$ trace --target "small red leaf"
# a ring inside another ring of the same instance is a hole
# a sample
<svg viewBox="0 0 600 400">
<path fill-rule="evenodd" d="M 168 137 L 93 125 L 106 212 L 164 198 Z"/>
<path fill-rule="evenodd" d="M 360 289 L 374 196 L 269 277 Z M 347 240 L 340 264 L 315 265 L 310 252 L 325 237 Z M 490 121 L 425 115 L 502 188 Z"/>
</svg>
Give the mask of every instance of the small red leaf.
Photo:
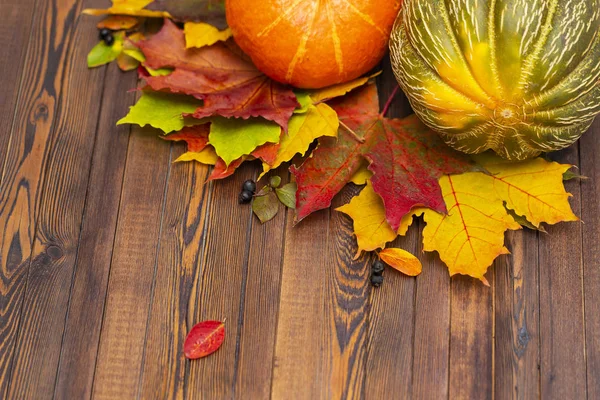
<svg viewBox="0 0 600 400">
<path fill-rule="evenodd" d="M 209 124 L 186 127 L 179 132 L 161 137 L 165 140 L 172 141 L 185 141 L 187 144 L 187 150 L 190 152 L 201 152 L 208 144 L 209 129 Z"/>
<path fill-rule="evenodd" d="M 219 349 L 225 338 L 225 327 L 223 323 L 219 321 L 206 321 L 196 324 L 187 335 L 184 345 L 184 352 L 187 359 L 198 359 L 210 355 Z"/>
</svg>

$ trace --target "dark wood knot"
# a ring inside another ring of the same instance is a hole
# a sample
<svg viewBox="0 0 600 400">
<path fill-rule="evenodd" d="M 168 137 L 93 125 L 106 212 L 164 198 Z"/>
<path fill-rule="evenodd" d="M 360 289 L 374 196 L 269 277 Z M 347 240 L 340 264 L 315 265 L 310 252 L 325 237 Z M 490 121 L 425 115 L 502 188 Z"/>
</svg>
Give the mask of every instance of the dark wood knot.
<svg viewBox="0 0 600 400">
<path fill-rule="evenodd" d="M 62 249 L 59 247 L 55 245 L 50 245 L 46 250 L 46 254 L 53 260 L 57 260 L 63 257 L 64 253 Z"/>
</svg>

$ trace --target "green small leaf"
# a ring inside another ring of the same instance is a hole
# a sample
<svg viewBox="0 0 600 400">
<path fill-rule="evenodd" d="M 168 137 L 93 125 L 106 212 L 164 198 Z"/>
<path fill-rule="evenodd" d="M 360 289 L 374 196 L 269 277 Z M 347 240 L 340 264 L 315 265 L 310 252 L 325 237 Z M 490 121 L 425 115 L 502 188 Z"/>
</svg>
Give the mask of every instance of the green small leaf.
<svg viewBox="0 0 600 400">
<path fill-rule="evenodd" d="M 87 63 L 89 68 L 93 68 L 107 64 L 113 61 L 121 54 L 123 47 L 123 33 L 118 33 L 114 35 L 114 42 L 112 46 L 106 45 L 104 41 L 99 42 L 89 53 L 87 59 Z"/>
<path fill-rule="evenodd" d="M 505 202 L 505 207 L 507 211 L 507 212 L 516 222 L 522 226 L 532 230 L 536 230 L 544 233 L 548 233 L 547 232 L 544 227 L 540 225 L 540 227 L 539 228 L 534 225 L 523 216 L 518 215 L 515 211 L 510 209 L 506 208 L 506 204 Z"/>
<path fill-rule="evenodd" d="M 294 181 L 293 183 L 289 183 L 280 188 L 276 189 L 276 194 L 281 203 L 287 207 L 291 209 L 296 209 L 296 199 L 297 185 Z"/>
<path fill-rule="evenodd" d="M 146 59 L 142 51 L 138 48 L 131 44 L 127 45 L 128 44 L 125 44 L 123 49 L 123 53 L 124 53 L 140 62 L 144 62 L 147 60 Z"/>
<path fill-rule="evenodd" d="M 173 71 L 173 69 L 169 68 L 152 69 L 147 67 L 145 67 L 149 74 L 154 77 L 159 76 L 165 76 L 170 75 Z"/>
<path fill-rule="evenodd" d="M 272 176 L 270 179 L 269 183 L 272 188 L 279 188 L 279 187 L 281 184 L 281 177 L 277 176 Z"/>
<path fill-rule="evenodd" d="M 264 187 L 256 196 L 253 202 L 252 206 L 252 210 L 262 223 L 266 223 L 272 219 L 277 215 L 279 208 L 279 202 L 277 197 L 273 191 L 270 187 Z"/>
<path fill-rule="evenodd" d="M 281 127 L 275 123 L 266 120 L 261 118 L 252 118 L 247 120 L 232 118 L 216 117 L 212 119 L 211 130 L 209 136 L 209 143 L 214 147 L 216 152 L 225 162 L 227 166 L 236 160 L 246 155 L 250 155 L 256 148 L 266 143 L 277 143 L 280 139 Z"/>
<path fill-rule="evenodd" d="M 302 114 L 306 113 L 313 104 L 313 102 L 309 94 L 305 92 L 295 92 L 295 93 L 297 100 L 301 107 L 295 110 L 293 114 Z"/>
<path fill-rule="evenodd" d="M 143 91 L 141 97 L 135 105 L 131 107 L 127 116 L 117 122 L 117 125 L 128 123 L 143 126 L 149 125 L 153 127 L 161 130 L 165 133 L 169 133 L 183 129 L 186 126 L 191 126 L 206 123 L 206 121 L 197 120 L 189 118 L 184 118 L 182 114 L 193 113 L 197 108 L 202 106 L 203 102 L 190 96 L 159 92 L 147 91 Z"/>
<path fill-rule="evenodd" d="M 575 179 L 579 179 L 584 180 L 588 179 L 588 178 L 579 174 L 571 169 L 570 169 L 564 173 L 563 176 L 563 180 L 566 181 L 572 180 Z"/>
</svg>

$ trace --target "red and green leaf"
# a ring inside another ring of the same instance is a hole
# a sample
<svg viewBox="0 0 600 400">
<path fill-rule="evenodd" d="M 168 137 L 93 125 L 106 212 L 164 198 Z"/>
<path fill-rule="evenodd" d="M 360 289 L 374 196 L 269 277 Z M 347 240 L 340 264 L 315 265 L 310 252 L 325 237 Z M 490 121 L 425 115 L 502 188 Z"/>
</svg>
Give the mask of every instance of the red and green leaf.
<svg viewBox="0 0 600 400">
<path fill-rule="evenodd" d="M 191 115 L 198 119 L 216 115 L 239 118 L 261 117 L 275 122 L 287 130 L 288 121 L 299 104 L 292 90 L 272 80 L 262 73 L 250 62 L 241 57 L 226 44 L 220 43 L 198 49 L 186 49 L 184 33 L 171 20 L 165 20 L 165 24 L 160 32 L 148 40 L 140 42 L 139 46 L 146 58 L 144 66 L 154 69 L 174 68 L 173 72 L 166 76 L 145 77 L 147 83 L 153 90 L 187 94 L 203 100 L 204 104 Z"/>
<path fill-rule="evenodd" d="M 397 231 L 402 217 L 415 207 L 424 206 L 442 212 L 446 212 L 438 180 L 442 175 L 468 171 L 474 168 L 468 157 L 447 147 L 436 134 L 428 129 L 414 116 L 402 120 L 385 118 L 379 111 L 379 103 L 376 86 L 369 85 L 331 104 L 338 114 L 341 124 L 338 139 L 328 138 L 319 139 L 319 148 L 298 168 L 290 168 L 298 183 L 296 221 L 301 220 L 315 211 L 329 207 L 333 198 L 361 167 L 364 158 L 370 163 L 369 168 L 374 174 L 372 180 L 374 189 L 382 198 L 386 207 L 386 217 L 393 229 Z"/>
</svg>

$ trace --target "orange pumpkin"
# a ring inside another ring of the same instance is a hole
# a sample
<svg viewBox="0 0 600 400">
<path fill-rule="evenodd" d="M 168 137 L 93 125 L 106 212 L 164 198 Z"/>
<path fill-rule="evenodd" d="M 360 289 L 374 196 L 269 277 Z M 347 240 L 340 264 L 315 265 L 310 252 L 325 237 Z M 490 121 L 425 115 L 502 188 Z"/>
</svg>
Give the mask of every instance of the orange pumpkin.
<svg viewBox="0 0 600 400">
<path fill-rule="evenodd" d="M 248 54 L 259 69 L 275 80 L 301 88 L 320 88 L 354 79 L 366 73 L 377 65 L 385 54 L 390 32 L 401 5 L 401 0 L 226 0 L 227 20 L 236 41 L 243 51 Z"/>
</svg>

